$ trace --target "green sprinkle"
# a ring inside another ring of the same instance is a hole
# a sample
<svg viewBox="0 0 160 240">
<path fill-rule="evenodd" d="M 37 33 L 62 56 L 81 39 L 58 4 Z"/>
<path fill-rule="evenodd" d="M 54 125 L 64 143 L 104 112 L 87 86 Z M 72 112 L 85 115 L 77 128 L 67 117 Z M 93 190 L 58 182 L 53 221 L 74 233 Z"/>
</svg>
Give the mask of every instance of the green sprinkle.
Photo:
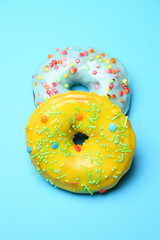
<svg viewBox="0 0 160 240">
<path fill-rule="evenodd" d="M 66 176 L 66 174 L 65 174 L 61 176 L 60 175 L 60 179 Z"/>
<path fill-rule="evenodd" d="M 128 137 L 129 136 L 123 133 L 124 136 Z"/>
<path fill-rule="evenodd" d="M 61 135 L 66 136 L 66 134 L 58 131 L 56 132 L 59 133 Z"/>
<path fill-rule="evenodd" d="M 30 157 L 31 159 L 37 156 L 39 153 L 36 154 Z"/>
<path fill-rule="evenodd" d="M 127 122 L 128 118 L 128 116 L 126 116 L 124 126 L 126 127 Z"/>
<path fill-rule="evenodd" d="M 97 127 L 95 126 L 88 126 L 86 127 L 95 129 Z"/>
<path fill-rule="evenodd" d="M 111 107 L 103 106 L 108 109 Z"/>
<path fill-rule="evenodd" d="M 85 183 L 84 185 L 85 187 L 92 196 L 93 194 L 90 189 Z"/>
<path fill-rule="evenodd" d="M 52 112 L 53 110 L 51 107 L 51 105 L 50 103 L 49 108 Z"/>
<path fill-rule="evenodd" d="M 70 118 L 71 117 L 67 116 L 68 121 L 71 122 L 70 119 Z"/>
<path fill-rule="evenodd" d="M 80 110 L 78 107 L 74 106 L 74 107 L 77 111 L 81 111 Z"/>
<path fill-rule="evenodd" d="M 87 115 L 87 117 L 91 123 L 94 123 L 92 119 Z"/>
<path fill-rule="evenodd" d="M 69 88 L 69 84 L 65 83 L 67 84 L 64 84 L 64 87 L 68 89 Z"/>
<path fill-rule="evenodd" d="M 91 177 L 91 170 L 89 170 L 88 177 L 89 181 Z"/>
<path fill-rule="evenodd" d="M 46 152 L 42 153 L 39 154 L 43 155 L 50 154 L 48 153 L 50 152 Z"/>
<path fill-rule="evenodd" d="M 98 179 L 99 177 L 100 179 L 101 169 L 99 169 L 98 175 Z"/>
<path fill-rule="evenodd" d="M 54 116 L 58 113 L 49 113 L 50 115 L 54 115 Z"/>
<path fill-rule="evenodd" d="M 71 153 L 64 149 L 60 147 L 59 148 L 60 150 L 70 155 L 71 155 Z"/>
<path fill-rule="evenodd" d="M 74 112 L 73 123 L 74 125 L 76 117 L 76 112 Z"/>
<path fill-rule="evenodd" d="M 53 171 L 53 172 L 58 174 L 61 175 L 63 173 L 59 173 L 61 172 L 54 170 L 51 166 L 50 170 Z"/>
<path fill-rule="evenodd" d="M 93 57 L 89 57 L 89 60 L 92 61 L 93 61 Z"/>
<path fill-rule="evenodd" d="M 61 110 L 59 107 L 55 107 L 57 111 L 58 111 L 64 115 L 65 115 Z"/>
<path fill-rule="evenodd" d="M 112 117 L 112 121 L 116 119 L 117 118 L 123 114 L 119 113 L 118 112 L 118 116 L 117 114 L 113 119 Z"/>
</svg>

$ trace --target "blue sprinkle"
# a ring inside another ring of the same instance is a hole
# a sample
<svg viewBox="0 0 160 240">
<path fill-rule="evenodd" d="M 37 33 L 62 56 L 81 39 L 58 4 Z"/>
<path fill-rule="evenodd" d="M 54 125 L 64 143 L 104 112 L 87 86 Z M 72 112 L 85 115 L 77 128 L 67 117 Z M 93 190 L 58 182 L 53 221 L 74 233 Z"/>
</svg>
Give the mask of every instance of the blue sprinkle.
<svg viewBox="0 0 160 240">
<path fill-rule="evenodd" d="M 28 146 L 27 148 L 27 152 L 30 153 L 31 153 L 31 147 Z"/>
<path fill-rule="evenodd" d="M 58 143 L 56 142 L 52 144 L 52 148 L 55 149 L 59 148 L 58 147 Z"/>
<path fill-rule="evenodd" d="M 106 178 L 109 176 L 105 175 L 105 179 Z"/>
<path fill-rule="evenodd" d="M 116 124 L 112 123 L 113 124 L 110 124 L 109 130 L 113 132 L 115 131 L 117 127 Z"/>
</svg>

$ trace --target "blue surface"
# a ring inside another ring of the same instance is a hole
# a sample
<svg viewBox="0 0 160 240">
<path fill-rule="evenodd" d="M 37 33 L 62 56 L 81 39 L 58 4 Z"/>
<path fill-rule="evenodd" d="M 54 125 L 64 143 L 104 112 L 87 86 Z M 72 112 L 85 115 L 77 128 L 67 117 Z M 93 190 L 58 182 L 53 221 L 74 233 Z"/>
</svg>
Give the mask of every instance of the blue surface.
<svg viewBox="0 0 160 240">
<path fill-rule="evenodd" d="M 160 87 L 159 66 L 160 46 L 159 48 L 160 30 L 159 26 L 160 18 L 160 2 L 155 0 L 149 1 L 117 1 L 106 0 L 96 1 L 83 1 L 79 2 L 71 1 L 30 1 L 6 1 L 0 0 L 0 87 L 1 91 L 0 142 L 0 240 L 43 240 L 63 239 L 70 240 L 106 239 L 117 240 L 146 240 L 150 239 L 159 240 L 160 236 L 159 226 L 160 218 L 160 209 L 159 205 L 160 193 L 160 155 L 159 150 L 160 118 L 160 96 L 159 91 Z M 43 180 L 36 172 L 29 160 L 24 141 L 25 137 L 25 127 L 30 116 L 35 108 L 31 88 L 31 77 L 37 67 L 55 47 L 59 48 L 72 45 L 91 46 L 107 51 L 111 55 L 118 58 L 126 65 L 132 84 L 132 99 L 129 117 L 137 137 L 137 146 L 133 163 L 131 170 L 113 190 L 104 195 L 84 196 L 73 194 L 53 187 Z"/>
</svg>

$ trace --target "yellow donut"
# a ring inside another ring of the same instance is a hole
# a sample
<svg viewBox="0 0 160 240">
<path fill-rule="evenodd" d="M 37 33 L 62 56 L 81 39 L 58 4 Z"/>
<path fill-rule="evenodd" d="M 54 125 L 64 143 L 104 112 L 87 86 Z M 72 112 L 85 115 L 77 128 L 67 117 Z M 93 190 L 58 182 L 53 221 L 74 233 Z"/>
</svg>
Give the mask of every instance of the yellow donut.
<svg viewBox="0 0 160 240">
<path fill-rule="evenodd" d="M 27 151 L 30 155 L 31 161 L 41 175 L 48 181 L 58 187 L 73 192 L 84 194 L 98 192 L 103 192 L 113 187 L 128 170 L 131 164 L 136 144 L 135 134 L 128 119 L 117 105 L 114 105 L 106 96 L 100 96 L 95 93 L 80 92 L 80 91 L 73 92 L 69 92 L 52 97 L 40 105 L 34 112 L 30 118 L 26 128 L 27 141 Z M 82 145 L 75 145 L 73 138 L 78 133 L 83 133 L 88 137 Z"/>
</svg>

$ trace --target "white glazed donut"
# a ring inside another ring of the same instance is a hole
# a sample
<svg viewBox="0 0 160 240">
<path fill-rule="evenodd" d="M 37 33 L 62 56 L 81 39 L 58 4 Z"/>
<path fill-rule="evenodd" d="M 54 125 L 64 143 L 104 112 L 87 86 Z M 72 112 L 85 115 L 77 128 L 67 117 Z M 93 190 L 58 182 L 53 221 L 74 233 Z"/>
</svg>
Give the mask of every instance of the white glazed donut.
<svg viewBox="0 0 160 240">
<path fill-rule="evenodd" d="M 126 114 L 129 108 L 130 100 L 130 85 L 127 72 L 123 64 L 116 59 L 107 55 L 107 54 L 101 51 L 91 48 L 85 48 L 69 47 L 64 50 L 55 49 L 57 50 L 53 55 L 49 54 L 47 59 L 39 68 L 32 78 L 33 90 L 34 97 L 36 106 L 43 102 L 51 96 L 59 93 L 63 93 L 69 91 L 73 85 L 80 84 L 88 88 L 89 92 L 95 92 L 100 95 L 106 95 L 112 102 L 116 104 L 121 108 L 123 113 Z"/>
</svg>

